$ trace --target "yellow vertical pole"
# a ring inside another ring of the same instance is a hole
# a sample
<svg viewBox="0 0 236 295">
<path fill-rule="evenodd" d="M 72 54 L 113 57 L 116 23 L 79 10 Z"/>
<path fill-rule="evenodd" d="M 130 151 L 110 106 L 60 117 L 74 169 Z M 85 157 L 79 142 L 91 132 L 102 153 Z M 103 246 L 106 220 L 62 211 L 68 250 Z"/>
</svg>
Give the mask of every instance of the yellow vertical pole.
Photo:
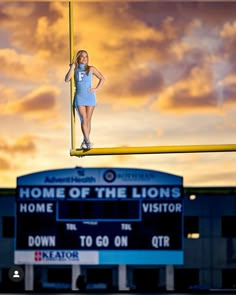
<svg viewBox="0 0 236 295">
<path fill-rule="evenodd" d="M 70 92 L 71 110 L 71 148 L 74 149 L 75 149 L 76 145 L 75 130 L 75 110 L 73 106 L 74 92 L 74 78 L 73 76 L 70 82 Z M 73 0 L 69 2 L 69 35 L 70 59 L 70 63 L 72 63 L 74 55 L 74 39 L 73 20 Z"/>
</svg>

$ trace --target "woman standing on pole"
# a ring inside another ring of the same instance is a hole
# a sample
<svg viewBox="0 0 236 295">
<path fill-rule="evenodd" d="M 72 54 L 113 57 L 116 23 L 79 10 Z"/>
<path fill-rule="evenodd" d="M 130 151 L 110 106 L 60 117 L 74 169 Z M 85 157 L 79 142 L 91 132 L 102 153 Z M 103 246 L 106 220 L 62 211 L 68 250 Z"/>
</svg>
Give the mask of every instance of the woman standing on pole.
<svg viewBox="0 0 236 295">
<path fill-rule="evenodd" d="M 81 144 L 81 149 L 92 149 L 92 143 L 90 142 L 91 122 L 92 117 L 94 109 L 96 105 L 96 96 L 95 92 L 99 90 L 103 85 L 105 80 L 103 75 L 93 66 L 88 66 L 88 60 L 89 60 L 87 51 L 83 50 L 79 50 L 76 55 L 74 60 L 72 64 L 70 64 L 70 68 L 65 77 L 65 82 L 69 82 L 74 74 L 75 84 L 76 89 L 74 99 L 74 106 L 77 110 L 80 117 L 81 123 L 81 128 L 83 135 L 83 140 Z M 94 74 L 98 79 L 98 83 L 96 87 L 92 88 L 92 78 Z"/>
</svg>

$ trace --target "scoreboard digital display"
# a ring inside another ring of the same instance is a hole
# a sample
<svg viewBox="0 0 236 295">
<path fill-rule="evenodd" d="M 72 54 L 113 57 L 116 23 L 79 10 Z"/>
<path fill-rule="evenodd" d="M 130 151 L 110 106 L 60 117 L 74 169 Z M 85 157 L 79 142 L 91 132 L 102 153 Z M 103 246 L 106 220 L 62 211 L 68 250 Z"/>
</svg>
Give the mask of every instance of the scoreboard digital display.
<svg viewBox="0 0 236 295">
<path fill-rule="evenodd" d="M 39 172 L 19 177 L 17 184 L 16 207 L 16 230 L 15 263 L 20 264 L 24 263 L 45 264 L 183 264 L 183 196 L 182 177 L 156 171 L 140 169 L 111 168 L 74 168 Z"/>
</svg>

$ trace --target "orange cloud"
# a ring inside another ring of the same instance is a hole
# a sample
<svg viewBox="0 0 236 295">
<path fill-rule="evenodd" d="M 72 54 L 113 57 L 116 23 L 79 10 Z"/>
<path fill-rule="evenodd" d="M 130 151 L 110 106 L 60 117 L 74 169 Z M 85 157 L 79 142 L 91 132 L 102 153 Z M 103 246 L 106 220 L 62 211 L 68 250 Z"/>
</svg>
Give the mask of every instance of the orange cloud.
<svg viewBox="0 0 236 295">
<path fill-rule="evenodd" d="M 98 67 L 106 77 L 106 83 L 101 93 L 103 103 L 111 103 L 123 107 L 127 106 L 138 107 L 147 105 L 155 96 L 159 95 L 158 104 L 162 109 L 172 104 L 180 110 L 180 106 L 197 107 L 197 103 L 208 107 L 215 103 L 206 93 L 216 95 L 213 88 L 201 94 L 192 93 L 203 87 L 211 87 L 202 79 L 198 83 L 196 77 L 186 79 L 202 57 L 206 62 L 207 54 L 204 48 L 191 56 L 188 62 L 189 52 L 194 52 L 194 45 L 199 46 L 199 36 L 193 37 L 194 41 L 193 45 L 184 39 L 192 35 L 195 31 L 202 34 L 207 20 L 206 10 L 210 11 L 213 7 L 207 4 L 197 4 L 190 3 L 186 6 L 173 3 L 173 9 L 170 14 L 167 3 L 106 3 L 101 2 L 85 3 L 79 3 L 74 4 L 74 47 L 75 51 L 79 48 L 84 47 L 88 49 L 91 63 Z M 28 51 L 27 55 L 20 55 L 15 52 L 6 51 L 3 55 L 3 62 L 7 62 L 7 56 L 12 54 L 14 61 L 18 60 L 23 73 L 12 71 L 15 66 L 10 63 L 3 68 L 9 69 L 8 76 L 16 77 L 21 75 L 25 78 L 37 79 L 37 75 L 33 78 L 33 73 L 40 73 L 38 78 L 42 79 L 43 72 L 52 78 L 53 69 L 57 65 L 67 65 L 69 53 L 68 3 L 52 2 L 32 3 L 22 5 L 18 3 L 4 4 L 2 10 L 6 17 L 4 24 L 10 32 L 9 38 L 14 45 Z M 13 106 L 14 110 L 26 111 L 29 116 L 30 108 L 37 104 L 30 100 Z M 36 61 L 35 67 L 31 69 L 31 62 L 29 62 L 29 71 L 26 66 L 31 57 Z M 164 76 L 171 80 L 172 87 L 166 88 Z M 174 89 L 175 95 L 180 101 L 175 100 L 173 95 L 170 95 L 170 89 Z M 40 66 L 41 61 L 47 62 L 48 67 Z M 179 17 L 183 13 L 186 18 Z M 56 74 L 62 71 L 57 69 Z M 207 23 L 209 30 L 211 24 Z M 229 14 L 230 9 L 226 8 Z M 226 18 L 222 17 L 221 22 Z M 198 95 L 199 99 L 194 100 Z M 215 15 L 219 16 L 215 10 Z"/>
<path fill-rule="evenodd" d="M 214 91 L 212 82 L 213 78 L 212 73 L 208 67 L 199 67 L 197 66 L 192 68 L 189 76 L 169 86 L 164 90 L 160 94 L 157 100 L 152 104 L 150 108 L 155 110 L 157 109 L 162 111 L 173 112 L 194 112 L 205 109 L 210 110 L 214 110 L 217 105 L 217 97 Z"/>
<path fill-rule="evenodd" d="M 235 38 L 236 34 L 236 23 L 235 21 L 233 22 L 230 23 L 230 22 L 225 23 L 220 33 L 220 37 L 221 36 L 225 38 L 228 37 L 232 37 L 234 36 Z"/>
<path fill-rule="evenodd" d="M 5 87 L 4 85 L 0 84 L 0 94 L 1 92 L 0 104 L 4 105 L 10 101 L 10 100 L 16 96 L 16 93 L 14 89 Z M 1 109 L 4 107 L 2 106 L 1 105 L 0 112 L 1 114 Z"/>
<path fill-rule="evenodd" d="M 25 154 L 30 154 L 36 152 L 36 145 L 32 136 L 28 135 L 23 135 L 17 138 L 16 138 L 14 142 L 10 142 L 3 138 L 0 138 L 0 150 L 2 153 L 6 153 L 10 155 L 10 154 L 14 153 Z"/>
<path fill-rule="evenodd" d="M 158 69 L 149 64 L 142 63 L 126 71 L 122 70 L 119 75 L 112 74 L 106 82 L 103 89 L 101 95 L 99 92 L 98 96 L 101 97 L 101 101 L 105 103 L 112 103 L 113 107 L 117 108 L 127 106 L 131 106 L 135 108 L 146 105 L 150 99 L 164 88 L 164 81 L 162 76 Z"/>
<path fill-rule="evenodd" d="M 27 116 L 32 119 L 41 120 L 47 120 L 57 115 L 57 98 L 60 92 L 57 88 L 50 86 L 41 86 L 20 99 L 13 101 L 15 102 L 10 102 L 4 106 L 0 112 L 3 114 L 16 114 L 24 116 Z"/>
<path fill-rule="evenodd" d="M 162 26 L 158 28 L 153 27 L 140 20 L 133 15 L 128 3 L 105 3 L 94 2 L 90 3 L 75 3 L 74 8 L 74 51 L 84 46 L 91 54 L 91 62 L 110 70 L 117 66 L 123 66 L 125 62 L 128 68 L 131 63 L 135 62 L 147 56 L 147 51 L 151 59 L 155 57 L 161 62 L 166 51 L 164 49 L 166 40 L 171 40 L 175 35 L 175 26 L 171 17 L 167 16 L 162 22 Z M 66 64 L 69 57 L 69 32 L 68 3 L 52 2 L 26 3 L 22 4 L 24 9 L 16 3 L 13 3 L 3 6 L 7 21 L 4 22 L 4 28 L 7 28 L 9 39 L 13 45 L 28 51 L 32 56 L 45 58 L 53 64 Z M 21 15 L 25 8 L 28 17 Z M 19 13 L 12 13 L 19 10 Z M 119 18 L 116 17 L 118 12 Z M 89 19 L 89 27 L 87 24 Z"/>
<path fill-rule="evenodd" d="M 2 10 L 6 20 L 3 23 L 3 28 L 7 29 L 9 36 L 9 40 L 14 47 L 20 48 L 23 50 L 27 50 L 30 55 L 34 58 L 52 58 L 51 63 L 62 63 L 61 58 L 68 55 L 68 23 L 67 19 L 68 13 L 68 3 L 59 3 L 41 2 L 39 3 L 35 2 L 29 3 L 25 2 L 21 3 L 4 3 L 2 6 Z"/>
<path fill-rule="evenodd" d="M 5 75 L 8 78 L 14 79 L 22 81 L 35 82 L 40 82 L 38 81 L 45 82 L 46 80 L 46 64 L 45 60 L 43 60 L 32 55 L 26 54 L 18 53 L 13 49 L 0 49 L 0 57 L 1 75 Z"/>
<path fill-rule="evenodd" d="M 226 107 L 230 107 L 235 106 L 236 108 L 236 74 L 232 73 L 225 77 L 223 80 L 218 83 L 221 95 L 221 104 Z"/>
<path fill-rule="evenodd" d="M 4 170 L 2 171 L 9 170 L 11 168 L 11 164 L 10 160 L 6 160 L 6 158 L 2 157 L 0 157 L 0 170 Z"/>
</svg>

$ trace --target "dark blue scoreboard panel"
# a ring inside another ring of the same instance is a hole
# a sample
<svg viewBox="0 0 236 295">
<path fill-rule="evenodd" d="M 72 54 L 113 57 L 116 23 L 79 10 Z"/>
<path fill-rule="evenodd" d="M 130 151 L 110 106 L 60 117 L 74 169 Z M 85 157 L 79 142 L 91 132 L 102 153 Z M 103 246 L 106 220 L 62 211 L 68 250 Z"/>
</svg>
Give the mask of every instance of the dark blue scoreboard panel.
<svg viewBox="0 0 236 295">
<path fill-rule="evenodd" d="M 17 190 L 16 259 L 16 263 L 22 263 L 25 256 L 25 263 L 42 263 L 54 263 L 109 264 L 115 263 L 122 264 L 183 264 L 183 198 L 182 187 L 177 185 L 171 186 L 140 185 L 126 186 L 97 186 L 59 186 L 18 186 Z"/>
</svg>

